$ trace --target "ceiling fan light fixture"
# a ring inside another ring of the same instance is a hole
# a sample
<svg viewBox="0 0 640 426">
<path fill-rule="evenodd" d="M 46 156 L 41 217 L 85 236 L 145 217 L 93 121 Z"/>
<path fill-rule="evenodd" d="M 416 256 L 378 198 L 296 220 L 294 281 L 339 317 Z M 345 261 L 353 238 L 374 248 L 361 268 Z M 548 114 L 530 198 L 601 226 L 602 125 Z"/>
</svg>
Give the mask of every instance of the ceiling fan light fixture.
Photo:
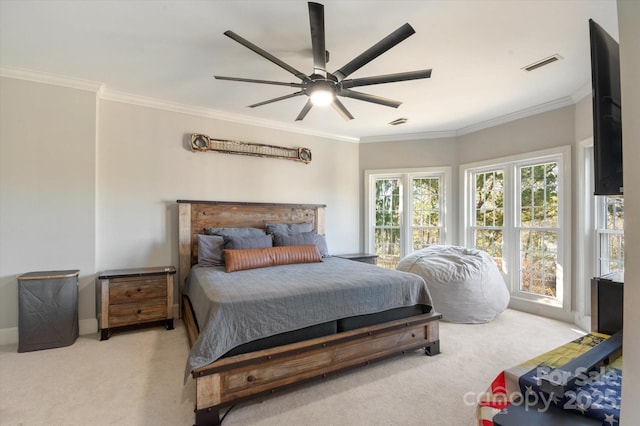
<svg viewBox="0 0 640 426">
<path fill-rule="evenodd" d="M 326 106 L 331 104 L 334 99 L 334 95 L 333 91 L 327 89 L 321 88 L 322 89 L 317 89 L 313 91 L 310 95 L 310 99 L 314 106 Z"/>
<path fill-rule="evenodd" d="M 325 106 L 329 105 L 334 101 L 335 97 L 335 92 L 334 83 L 331 81 L 323 79 L 317 79 L 319 80 L 314 80 L 309 89 L 308 93 L 311 101 L 314 106 Z"/>
</svg>

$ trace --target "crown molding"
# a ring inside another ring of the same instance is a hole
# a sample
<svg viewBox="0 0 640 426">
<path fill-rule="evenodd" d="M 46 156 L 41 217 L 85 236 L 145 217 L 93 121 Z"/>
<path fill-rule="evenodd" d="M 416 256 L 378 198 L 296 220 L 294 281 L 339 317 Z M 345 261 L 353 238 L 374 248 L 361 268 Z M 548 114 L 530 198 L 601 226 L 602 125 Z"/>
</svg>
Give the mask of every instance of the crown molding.
<svg viewBox="0 0 640 426">
<path fill-rule="evenodd" d="M 387 142 L 412 141 L 430 139 L 439 139 L 455 137 L 457 136 L 457 131 L 434 131 L 432 132 L 409 133 L 393 135 L 389 135 L 369 136 L 360 138 L 360 143 L 372 143 Z"/>
<path fill-rule="evenodd" d="M 75 77 L 63 75 L 48 73 L 4 65 L 0 67 L 0 76 L 4 77 L 43 83 L 98 93 L 104 87 L 104 83 L 88 80 L 80 79 Z"/>
<path fill-rule="evenodd" d="M 388 135 L 370 136 L 359 138 L 299 128 L 295 126 L 270 120 L 258 119 L 238 114 L 232 114 L 208 108 L 166 101 L 110 89 L 103 83 L 64 75 L 60 75 L 3 65 L 0 69 L 0 76 L 66 87 L 94 92 L 97 98 L 197 116 L 216 119 L 235 123 L 272 129 L 294 133 L 355 143 L 368 143 L 402 141 L 410 141 L 457 137 L 534 115 L 575 104 L 591 93 L 591 83 L 586 83 L 570 96 L 561 98 L 542 104 L 504 115 L 455 130 Z"/>
<path fill-rule="evenodd" d="M 538 105 L 511 113 L 503 115 L 498 117 L 461 128 L 456 131 L 457 137 L 478 131 L 520 119 L 539 114 L 574 104 L 572 97 L 567 96 L 562 98 L 561 98 Z"/>
<path fill-rule="evenodd" d="M 591 82 L 588 82 L 583 85 L 575 92 L 571 95 L 572 100 L 576 103 L 583 99 L 584 97 L 589 96 L 592 94 L 592 86 Z"/>
<path fill-rule="evenodd" d="M 371 136 L 361 138 L 360 142 L 365 143 L 402 141 L 455 137 L 464 135 L 513 121 L 575 104 L 586 96 L 591 94 L 591 83 L 586 83 L 570 96 L 564 97 L 548 102 L 528 108 L 504 115 L 455 130 L 394 135 Z"/>
<path fill-rule="evenodd" d="M 100 99 L 136 105 L 207 118 L 211 118 L 241 124 L 255 126 L 301 134 L 338 140 L 355 143 L 359 142 L 359 138 L 350 137 L 305 129 L 301 129 L 297 127 L 269 120 L 265 120 L 253 118 L 237 114 L 228 113 L 208 108 L 165 101 L 159 99 L 141 96 L 129 93 L 117 91 L 105 87 L 99 94 Z"/>
</svg>

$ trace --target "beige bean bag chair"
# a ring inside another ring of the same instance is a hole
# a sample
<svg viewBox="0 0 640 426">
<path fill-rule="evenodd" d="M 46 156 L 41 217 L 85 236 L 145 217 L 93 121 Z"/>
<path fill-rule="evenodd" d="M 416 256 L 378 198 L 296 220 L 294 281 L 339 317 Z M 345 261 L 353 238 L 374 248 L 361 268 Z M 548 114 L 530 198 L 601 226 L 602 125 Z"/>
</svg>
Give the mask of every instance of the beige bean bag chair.
<svg viewBox="0 0 640 426">
<path fill-rule="evenodd" d="M 414 252 L 401 260 L 397 266 L 398 270 L 414 273 L 424 278 L 432 296 L 435 310 L 443 315 L 443 320 L 458 323 L 484 323 L 492 320 L 507 307 L 510 297 L 509 292 L 494 260 L 485 251 L 455 246 L 447 246 L 441 245 L 428 247 Z"/>
</svg>

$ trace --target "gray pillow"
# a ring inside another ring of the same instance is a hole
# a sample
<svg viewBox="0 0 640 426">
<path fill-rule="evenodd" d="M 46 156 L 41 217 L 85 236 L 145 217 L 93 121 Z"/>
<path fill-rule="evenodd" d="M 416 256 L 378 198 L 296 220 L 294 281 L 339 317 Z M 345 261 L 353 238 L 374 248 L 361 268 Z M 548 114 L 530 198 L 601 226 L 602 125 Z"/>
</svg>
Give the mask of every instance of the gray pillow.
<svg viewBox="0 0 640 426">
<path fill-rule="evenodd" d="M 330 253 L 329 253 L 325 235 L 319 234 L 315 234 L 315 243 L 318 249 L 318 250 L 323 258 L 328 257 L 330 257 Z"/>
<path fill-rule="evenodd" d="M 224 255 L 223 251 L 225 244 L 224 237 L 215 235 L 206 235 L 198 234 L 198 264 L 202 266 L 224 266 Z"/>
<path fill-rule="evenodd" d="M 265 235 L 267 234 L 259 236 L 253 236 L 241 238 L 237 237 L 225 237 L 225 249 L 245 249 L 262 248 L 273 247 L 273 240 L 271 235 Z"/>
<path fill-rule="evenodd" d="M 322 257 L 329 257 L 329 254 L 325 236 L 312 232 L 302 232 L 304 233 L 288 234 L 281 234 L 283 233 L 274 234 L 274 246 L 310 245 L 316 245 Z"/>
<path fill-rule="evenodd" d="M 206 229 L 207 233 L 210 235 L 220 235 L 226 237 L 231 237 L 240 238 L 249 237 L 264 236 L 266 233 L 266 231 L 262 229 L 249 227 L 231 228 L 221 227 L 211 227 Z"/>
<path fill-rule="evenodd" d="M 268 223 L 264 222 L 268 233 L 273 234 L 294 234 L 313 231 L 313 223 L 309 222 L 299 223 Z"/>
</svg>

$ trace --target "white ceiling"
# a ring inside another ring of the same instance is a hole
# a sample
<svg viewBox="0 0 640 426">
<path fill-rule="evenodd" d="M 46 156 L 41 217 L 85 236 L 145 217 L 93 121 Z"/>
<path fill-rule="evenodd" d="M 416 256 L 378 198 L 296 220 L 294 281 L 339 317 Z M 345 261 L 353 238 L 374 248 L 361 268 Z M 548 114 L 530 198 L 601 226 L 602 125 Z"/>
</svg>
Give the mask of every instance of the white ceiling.
<svg viewBox="0 0 640 426">
<path fill-rule="evenodd" d="M 104 83 L 105 92 L 131 95 L 195 107 L 229 119 L 360 141 L 403 139 L 465 133 L 499 121 L 574 102 L 590 90 L 588 19 L 592 18 L 618 39 L 616 0 L 446 0 L 406 0 L 384 1 L 360 0 L 323 0 L 325 14 L 326 46 L 330 53 L 329 71 L 333 72 L 408 21 L 417 33 L 349 76 L 354 78 L 431 68 L 433 72 L 429 79 L 362 87 L 357 90 L 404 102 L 398 109 L 341 97 L 342 101 L 356 119 L 346 122 L 331 108 L 313 108 L 303 122 L 293 122 L 307 98 L 298 97 L 252 109 L 247 105 L 295 92 L 297 88 L 215 80 L 213 74 L 299 83 L 296 77 L 222 34 L 230 29 L 308 75 L 313 71 L 307 3 L 302 0 L 244 0 L 178 1 L 144 0 L 36 1 L 0 0 L 0 64 L 6 76 L 7 70 L 24 69 Z M 522 71 L 522 67 L 557 53 L 564 59 L 531 72 Z M 409 123 L 394 127 L 387 123 L 403 116 Z"/>
</svg>

